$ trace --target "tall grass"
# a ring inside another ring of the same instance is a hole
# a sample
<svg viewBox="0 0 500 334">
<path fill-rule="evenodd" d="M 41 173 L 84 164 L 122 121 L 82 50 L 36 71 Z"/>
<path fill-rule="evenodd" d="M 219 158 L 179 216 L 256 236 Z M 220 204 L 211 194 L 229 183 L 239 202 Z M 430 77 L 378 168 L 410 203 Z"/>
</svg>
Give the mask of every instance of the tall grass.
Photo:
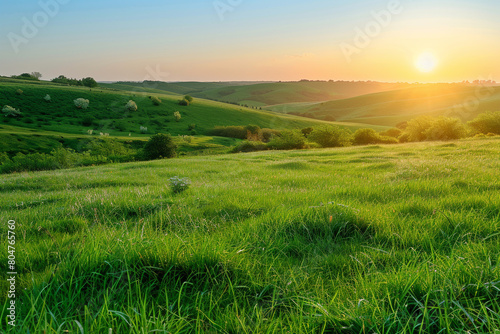
<svg viewBox="0 0 500 334">
<path fill-rule="evenodd" d="M 17 231 L 18 300 L 18 322 L 14 331 L 5 323 L 7 301 L 4 297 L 0 325 L 1 330 L 22 333 L 109 333 L 151 333 L 493 333 L 500 330 L 500 202 L 499 139 L 463 140 L 451 144 L 428 143 L 286 152 L 264 152 L 236 155 L 190 158 L 0 176 L 0 221 L 16 219 Z M 188 177 L 193 183 L 187 191 L 173 195 L 168 186 L 169 177 Z M 0 262 L 1 273 L 7 273 L 5 260 Z M 1 279 L 1 290 L 7 289 L 6 280 Z M 6 224 L 2 224 L 0 233 L 6 236 Z M 2 238 L 2 248 L 6 250 L 6 238 Z"/>
</svg>

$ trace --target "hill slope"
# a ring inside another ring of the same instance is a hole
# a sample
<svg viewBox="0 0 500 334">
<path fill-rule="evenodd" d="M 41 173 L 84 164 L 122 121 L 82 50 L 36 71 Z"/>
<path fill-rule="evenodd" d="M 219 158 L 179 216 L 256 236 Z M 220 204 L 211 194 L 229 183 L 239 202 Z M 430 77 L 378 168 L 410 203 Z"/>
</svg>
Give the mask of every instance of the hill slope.
<svg viewBox="0 0 500 334">
<path fill-rule="evenodd" d="M 485 87 L 454 84 L 430 84 L 415 87 L 360 96 L 352 98 L 318 103 L 304 103 L 286 104 L 267 107 L 266 109 L 277 112 L 288 113 L 321 119 L 351 122 L 357 122 L 375 125 L 393 126 L 400 122 L 414 118 L 420 115 L 445 115 L 460 117 L 464 120 L 469 120 L 482 112 L 500 110 L 500 87 Z"/>
<path fill-rule="evenodd" d="M 0 107 L 8 105 L 21 110 L 23 116 L 18 119 L 4 117 L 3 122 L 13 125 L 60 132 L 84 134 L 90 129 L 99 132 L 108 133 L 112 136 L 126 136 L 130 133 L 135 136 L 146 136 L 159 132 L 168 132 L 174 135 L 192 133 L 187 127 L 194 125 L 197 132 L 201 134 L 215 126 L 244 125 L 254 124 L 259 126 L 278 129 L 301 128 L 322 123 L 318 121 L 295 116 L 275 114 L 217 102 L 197 99 L 189 106 L 180 106 L 178 102 L 179 96 L 176 95 L 118 91 L 114 89 L 97 88 L 93 89 L 38 83 L 0 81 Z M 86 110 L 76 108 L 73 101 L 78 98 L 88 99 L 91 103 Z M 124 108 L 129 99 L 135 101 L 139 110 L 131 112 Z M 159 106 L 154 106 L 148 95 L 155 95 L 164 102 Z M 173 115 L 175 111 L 179 111 L 182 117 L 177 123 Z M 43 98 L 48 94 L 52 98 L 50 103 Z M 146 134 L 141 133 L 140 127 L 147 128 Z M 21 94 L 16 93 L 20 88 Z"/>
</svg>

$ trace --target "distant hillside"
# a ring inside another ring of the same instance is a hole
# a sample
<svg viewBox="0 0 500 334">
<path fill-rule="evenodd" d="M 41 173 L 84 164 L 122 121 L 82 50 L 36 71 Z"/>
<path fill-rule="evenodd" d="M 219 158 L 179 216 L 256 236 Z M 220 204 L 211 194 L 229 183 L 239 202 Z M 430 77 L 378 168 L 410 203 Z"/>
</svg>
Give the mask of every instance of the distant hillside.
<svg viewBox="0 0 500 334">
<path fill-rule="evenodd" d="M 196 97 L 218 101 L 258 107 L 278 104 L 298 102 L 316 102 L 347 98 L 371 93 L 387 91 L 410 87 L 410 84 L 369 82 L 325 81 L 276 82 L 195 82 L 180 82 L 176 83 L 156 82 L 146 82 L 141 83 L 137 82 L 119 82 L 112 84 L 103 84 L 104 87 L 123 89 L 130 87 L 138 91 L 151 89 L 180 94 L 189 94 Z"/>
<path fill-rule="evenodd" d="M 128 136 L 129 132 L 133 136 L 146 137 L 159 132 L 167 132 L 174 135 L 195 133 L 202 134 L 215 126 L 242 125 L 254 124 L 259 126 L 277 129 L 302 128 L 323 123 L 319 121 L 290 115 L 282 115 L 196 98 L 190 106 L 185 107 L 178 104 L 179 96 L 173 95 L 118 91 L 102 88 L 89 89 L 80 87 L 61 86 L 43 82 L 31 83 L 20 81 L 0 81 L 0 108 L 8 105 L 20 110 L 23 114 L 20 118 L 2 117 L 2 123 L 20 127 L 33 128 L 66 133 L 85 134 L 90 130 L 107 133 L 111 136 Z M 88 109 L 77 109 L 72 101 L 78 98 L 88 99 L 90 103 Z M 124 108 L 129 99 L 135 101 L 139 110 L 130 112 Z M 155 95 L 163 101 L 160 106 L 154 106 L 148 95 Z M 178 123 L 173 116 L 175 111 L 179 111 L 182 118 Z M 361 124 L 346 124 L 347 127 L 360 128 Z M 51 98 L 50 102 L 43 100 L 47 93 Z M 141 127 L 148 129 L 141 132 Z M 22 93 L 18 94 L 19 89 Z"/>
<path fill-rule="evenodd" d="M 485 87 L 456 84 L 429 84 L 409 88 L 360 96 L 352 98 L 316 103 L 294 103 L 270 106 L 265 109 L 273 111 L 339 122 L 356 122 L 377 125 L 393 126 L 400 122 L 422 115 L 446 115 L 459 117 L 466 121 L 471 119 L 481 112 L 500 110 L 500 87 Z"/>
</svg>

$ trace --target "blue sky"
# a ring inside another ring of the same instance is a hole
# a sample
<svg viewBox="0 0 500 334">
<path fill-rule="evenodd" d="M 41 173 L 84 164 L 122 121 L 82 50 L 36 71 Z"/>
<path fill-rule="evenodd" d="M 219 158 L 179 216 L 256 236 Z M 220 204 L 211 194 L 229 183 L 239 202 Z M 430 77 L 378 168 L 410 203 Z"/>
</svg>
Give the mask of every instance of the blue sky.
<svg viewBox="0 0 500 334">
<path fill-rule="evenodd" d="M 39 70 L 46 80 L 61 74 L 76 77 L 92 76 L 99 80 L 142 80 L 151 76 L 150 69 L 161 68 L 161 80 L 275 80 L 326 79 L 404 81 L 453 81 L 470 78 L 489 77 L 500 78 L 494 59 L 498 59 L 500 47 L 496 45 L 500 34 L 500 24 L 495 15 L 500 11 L 500 3 L 486 0 L 473 1 L 457 0 L 392 0 L 334 1 L 252 0 L 230 1 L 226 0 L 142 1 L 21 0 L 1 2 L 0 11 L 0 74 L 9 75 Z M 369 39 L 369 45 L 358 48 L 355 44 L 356 31 L 362 31 L 374 21 L 373 12 L 386 11 L 392 1 L 397 1 L 402 9 L 401 13 L 391 14 L 390 23 Z M 39 27 L 37 33 L 27 39 L 23 34 L 24 19 L 32 23 L 35 16 L 43 11 L 41 3 L 57 3 L 59 7 L 56 14 Z M 414 62 L 422 52 L 434 52 L 439 65 L 433 73 L 422 74 L 415 71 Z M 356 46 L 357 53 L 347 56 L 340 45 Z M 222 20 L 215 7 L 216 3 L 230 9 L 224 13 Z M 12 38 L 19 42 L 18 36 L 25 39 L 13 47 Z"/>
</svg>

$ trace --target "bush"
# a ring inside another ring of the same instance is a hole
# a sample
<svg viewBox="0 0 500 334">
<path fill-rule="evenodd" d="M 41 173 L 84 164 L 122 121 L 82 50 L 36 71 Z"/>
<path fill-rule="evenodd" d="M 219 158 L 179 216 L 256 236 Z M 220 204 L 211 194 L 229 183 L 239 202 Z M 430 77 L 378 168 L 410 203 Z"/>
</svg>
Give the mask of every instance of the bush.
<svg viewBox="0 0 500 334">
<path fill-rule="evenodd" d="M 397 138 L 402 134 L 402 130 L 397 128 L 392 128 L 386 131 L 380 133 L 381 136 L 385 136 L 390 137 Z"/>
<path fill-rule="evenodd" d="M 175 194 L 177 194 L 187 190 L 192 182 L 187 178 L 180 178 L 176 176 L 169 179 L 171 191 Z"/>
<path fill-rule="evenodd" d="M 242 139 L 246 139 L 247 137 L 247 130 L 242 126 L 218 126 L 213 129 L 209 131 L 209 135 L 216 136 L 233 138 Z"/>
<path fill-rule="evenodd" d="M 146 134 L 148 130 L 148 128 L 143 126 L 140 126 L 140 131 L 142 134 Z"/>
<path fill-rule="evenodd" d="M 184 100 L 189 101 L 187 102 L 192 103 L 194 99 L 190 95 L 186 95 L 185 97 L 184 95 Z"/>
<path fill-rule="evenodd" d="M 36 153 L 27 155 L 19 153 L 11 159 L 4 162 L 1 166 L 1 172 L 4 173 L 19 172 L 32 171 L 51 170 L 57 168 L 57 164 L 56 159 L 52 156 L 47 154 L 41 153 Z"/>
<path fill-rule="evenodd" d="M 192 124 L 188 125 L 188 131 L 192 131 L 196 129 L 196 124 Z"/>
<path fill-rule="evenodd" d="M 159 133 L 151 137 L 144 147 L 144 157 L 149 160 L 159 159 L 166 158 L 172 158 L 176 156 L 176 149 L 177 147 L 173 141 L 172 137 L 168 134 L 163 134 Z"/>
<path fill-rule="evenodd" d="M 261 142 L 267 143 L 271 141 L 274 137 L 280 135 L 281 131 L 277 130 L 265 128 L 259 131 L 259 138 Z"/>
<path fill-rule="evenodd" d="M 129 100 L 125 107 L 127 110 L 132 111 L 137 111 L 138 107 L 136 103 L 132 100 Z"/>
<path fill-rule="evenodd" d="M 374 129 L 368 128 L 361 128 L 363 129 L 359 129 L 354 133 L 354 137 L 353 142 L 356 145 L 367 145 L 380 143 L 381 139 L 380 140 L 380 136 Z"/>
<path fill-rule="evenodd" d="M 324 125 L 324 126 L 315 127 L 308 137 L 308 139 L 319 144 L 323 147 L 341 147 L 350 146 L 352 143 L 352 135 L 348 130 L 335 126 Z"/>
<path fill-rule="evenodd" d="M 90 155 L 95 156 L 105 156 L 109 157 L 114 156 L 129 156 L 133 154 L 133 150 L 122 142 L 114 139 L 102 138 L 97 138 L 92 140 L 86 144 L 85 149 L 89 151 Z"/>
<path fill-rule="evenodd" d="M 176 111 L 175 111 L 173 115 L 177 123 L 178 122 L 181 120 L 181 116 L 180 112 Z"/>
<path fill-rule="evenodd" d="M 152 99 L 151 100 L 153 104 L 153 105 L 158 106 L 162 104 L 162 102 L 158 97 L 154 96 L 150 98 Z"/>
<path fill-rule="evenodd" d="M 95 79 L 91 78 L 92 77 L 89 77 L 81 79 L 81 84 L 84 86 L 91 88 L 97 87 L 98 85 L 98 84 Z"/>
<path fill-rule="evenodd" d="M 280 132 L 280 135 L 276 136 L 268 143 L 268 147 L 272 149 L 283 150 L 300 149 L 304 148 L 306 143 L 306 139 L 300 131 L 287 130 Z"/>
<path fill-rule="evenodd" d="M 179 105 L 184 106 L 189 106 L 190 102 L 185 99 L 181 99 L 183 100 L 179 100 Z"/>
<path fill-rule="evenodd" d="M 83 98 L 79 98 L 75 100 L 74 101 L 75 106 L 79 109 L 87 109 L 89 105 L 89 100 Z"/>
<path fill-rule="evenodd" d="M 433 118 L 429 116 L 421 116 L 407 122 L 407 125 L 404 132 L 407 136 L 409 142 L 417 142 L 426 140 L 426 136 L 425 132 L 432 126 Z"/>
<path fill-rule="evenodd" d="M 22 114 L 19 110 L 7 105 L 5 105 L 2 110 L 6 117 L 18 117 L 22 115 Z"/>
<path fill-rule="evenodd" d="M 268 146 L 265 144 L 259 141 L 251 141 L 245 140 L 240 143 L 235 147 L 231 150 L 231 153 L 250 152 L 261 151 L 268 150 Z"/>
<path fill-rule="evenodd" d="M 301 130 L 301 131 L 303 135 L 307 138 L 309 135 L 313 130 L 313 128 L 312 127 L 308 127 Z"/>
<path fill-rule="evenodd" d="M 466 137 L 467 131 L 463 123 L 459 119 L 455 118 L 440 117 L 434 120 L 431 125 L 424 133 L 426 140 L 449 140 L 460 139 Z"/>
<path fill-rule="evenodd" d="M 46 102 L 51 102 L 51 98 L 49 94 L 46 94 L 46 97 L 45 95 L 44 99 Z"/>
<path fill-rule="evenodd" d="M 471 127 L 474 133 L 479 133 L 484 134 L 493 133 L 499 135 L 500 133 L 500 111 L 495 112 L 491 112 L 483 113 L 479 115 L 473 120 L 468 123 L 469 127 Z"/>
<path fill-rule="evenodd" d="M 17 89 L 16 92 L 17 95 L 22 95 L 23 93 L 24 92 L 20 89 Z"/>
</svg>

